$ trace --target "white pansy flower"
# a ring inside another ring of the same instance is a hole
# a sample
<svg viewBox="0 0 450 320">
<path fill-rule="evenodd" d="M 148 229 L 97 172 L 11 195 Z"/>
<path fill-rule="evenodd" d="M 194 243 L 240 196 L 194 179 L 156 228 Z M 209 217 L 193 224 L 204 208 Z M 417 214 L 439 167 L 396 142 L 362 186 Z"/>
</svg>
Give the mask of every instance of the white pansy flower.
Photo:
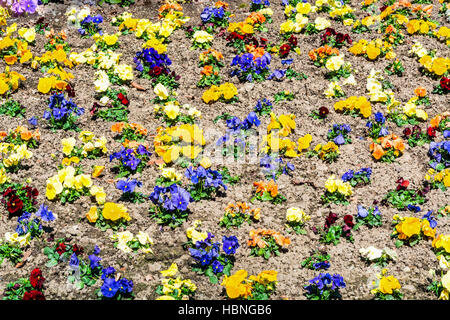
<svg viewBox="0 0 450 320">
<path fill-rule="evenodd" d="M 381 258 L 382 254 L 383 254 L 383 250 L 375 248 L 376 247 L 370 246 L 366 248 L 361 248 L 359 251 L 361 255 L 371 261 Z"/>
</svg>

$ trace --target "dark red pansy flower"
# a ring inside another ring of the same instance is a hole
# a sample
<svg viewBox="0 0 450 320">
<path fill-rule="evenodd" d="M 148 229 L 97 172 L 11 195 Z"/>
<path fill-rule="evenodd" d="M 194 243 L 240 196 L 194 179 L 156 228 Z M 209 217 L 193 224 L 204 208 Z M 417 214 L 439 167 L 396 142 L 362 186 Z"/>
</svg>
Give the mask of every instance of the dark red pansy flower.
<svg viewBox="0 0 450 320">
<path fill-rule="evenodd" d="M 28 292 L 26 292 L 24 293 L 23 300 L 45 300 L 45 297 L 42 292 L 36 290 L 32 290 Z"/>
<path fill-rule="evenodd" d="M 23 208 L 23 202 L 17 195 L 12 195 L 7 203 L 7 209 L 10 214 L 14 214 L 21 211 Z"/>
<path fill-rule="evenodd" d="M 337 219 L 338 219 L 337 214 L 330 212 L 328 217 L 324 220 L 326 220 L 325 223 L 325 228 L 328 229 L 331 225 L 335 223 Z"/>
<path fill-rule="evenodd" d="M 352 40 L 349 35 L 350 34 L 346 34 L 345 33 L 344 38 L 347 42 L 348 44 L 352 44 Z"/>
<path fill-rule="evenodd" d="M 332 28 L 326 28 L 324 34 L 325 38 L 326 37 L 333 35 L 336 35 L 336 31 Z"/>
<path fill-rule="evenodd" d="M 36 197 L 40 194 L 39 193 L 38 189 L 34 188 L 33 188 L 31 193 L 34 198 L 38 198 Z"/>
<path fill-rule="evenodd" d="M 121 103 L 126 106 L 128 106 L 129 102 L 130 101 L 126 98 L 125 98 L 121 100 Z"/>
<path fill-rule="evenodd" d="M 12 193 L 15 193 L 15 191 L 12 187 L 8 187 L 4 192 L 3 196 L 6 197 L 10 196 Z"/>
<path fill-rule="evenodd" d="M 336 42 L 340 44 L 341 43 L 343 43 L 345 39 L 343 34 L 342 33 L 338 33 L 336 36 Z"/>
<path fill-rule="evenodd" d="M 32 270 L 31 274 L 29 279 L 32 286 L 37 289 L 42 289 L 45 279 L 42 274 L 42 271 L 38 268 L 34 268 L 36 269 Z"/>
<path fill-rule="evenodd" d="M 354 224 L 353 220 L 353 216 L 351 215 L 345 215 L 344 218 L 344 222 L 348 227 L 353 228 Z"/>
<path fill-rule="evenodd" d="M 84 249 L 83 247 L 76 244 L 74 245 L 73 245 L 72 249 L 73 251 L 77 256 L 83 253 Z"/>
<path fill-rule="evenodd" d="M 279 52 L 281 56 L 285 56 L 288 55 L 291 49 L 290 45 L 288 44 L 284 44 L 280 47 Z"/>
<path fill-rule="evenodd" d="M 324 107 L 320 107 L 319 110 L 319 115 L 320 117 L 324 117 L 328 115 L 329 113 L 329 112 L 328 108 Z"/>
<path fill-rule="evenodd" d="M 66 250 L 66 245 L 63 243 L 59 243 L 56 249 L 56 252 L 60 255 L 62 255 Z"/>
<path fill-rule="evenodd" d="M 450 91 L 450 78 L 444 77 L 442 77 L 440 81 L 440 84 L 442 88 L 448 91 Z"/>
<path fill-rule="evenodd" d="M 162 70 L 162 68 L 158 66 L 154 66 L 152 70 L 153 74 L 157 76 L 159 76 L 161 74 Z"/>
<path fill-rule="evenodd" d="M 68 94 L 68 96 L 73 98 L 74 96 L 75 98 L 75 92 L 74 88 L 70 85 L 68 84 L 65 88 L 65 90 Z"/>
<path fill-rule="evenodd" d="M 291 35 L 289 39 L 288 40 L 288 41 L 291 45 L 292 47 L 296 47 L 298 43 L 298 39 L 295 36 Z"/>
<path fill-rule="evenodd" d="M 403 134 L 406 136 L 412 135 L 411 134 L 412 132 L 410 128 L 406 128 L 403 130 Z"/>
<path fill-rule="evenodd" d="M 39 194 L 38 190 L 35 188 L 29 187 L 31 186 L 27 186 L 21 190 L 25 190 L 27 194 L 28 199 L 29 198 L 34 197 L 32 198 L 36 198 Z"/>
</svg>

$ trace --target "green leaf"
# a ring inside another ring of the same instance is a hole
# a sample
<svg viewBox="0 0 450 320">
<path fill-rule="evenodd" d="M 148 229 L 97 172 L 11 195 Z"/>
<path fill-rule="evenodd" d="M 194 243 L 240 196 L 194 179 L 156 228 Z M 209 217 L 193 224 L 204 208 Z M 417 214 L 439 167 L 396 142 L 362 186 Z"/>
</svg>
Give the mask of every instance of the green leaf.
<svg viewBox="0 0 450 320">
<path fill-rule="evenodd" d="M 49 256 L 49 255 L 54 253 L 53 249 L 52 249 L 48 247 L 46 247 L 45 249 L 44 247 L 43 253 L 48 256 Z"/>
<path fill-rule="evenodd" d="M 214 284 L 217 284 L 218 283 L 218 279 L 216 275 L 212 274 L 214 275 L 209 276 L 210 282 Z"/>
<path fill-rule="evenodd" d="M 58 263 L 58 261 L 57 260 L 53 260 L 53 259 L 49 261 L 44 265 L 49 268 L 50 268 L 57 265 Z"/>
<path fill-rule="evenodd" d="M 214 274 L 211 268 L 209 268 L 205 270 L 204 274 L 208 276 L 209 277 L 213 276 Z"/>
<path fill-rule="evenodd" d="M 266 191 L 264 191 L 262 197 L 261 195 L 261 200 L 264 201 L 270 201 L 274 198 Z"/>
<path fill-rule="evenodd" d="M 232 266 L 231 264 L 227 264 L 223 269 L 223 273 L 228 276 L 230 276 L 231 272 Z"/>
</svg>

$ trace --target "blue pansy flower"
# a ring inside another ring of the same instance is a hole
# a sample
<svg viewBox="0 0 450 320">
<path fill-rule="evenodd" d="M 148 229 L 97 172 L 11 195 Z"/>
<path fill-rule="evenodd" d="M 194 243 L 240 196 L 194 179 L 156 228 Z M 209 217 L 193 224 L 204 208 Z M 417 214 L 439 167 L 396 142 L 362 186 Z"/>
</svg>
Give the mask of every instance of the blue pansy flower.
<svg viewBox="0 0 450 320">
<path fill-rule="evenodd" d="M 368 216 L 369 213 L 370 212 L 361 205 L 358 205 L 357 207 L 358 213 L 358 217 L 364 218 Z"/>
<path fill-rule="evenodd" d="M 114 297 L 119 289 L 119 283 L 113 278 L 106 278 L 103 284 L 100 289 L 103 296 L 107 298 L 111 298 Z"/>
<path fill-rule="evenodd" d="M 41 204 L 41 205 L 36 213 L 36 216 L 40 217 L 42 220 L 47 222 L 55 220 L 55 217 L 52 212 L 48 208 L 50 207 L 43 205 L 45 204 Z"/>
<path fill-rule="evenodd" d="M 234 254 L 236 253 L 236 249 L 240 246 L 238 242 L 238 240 L 236 236 L 232 236 L 228 237 L 224 236 L 222 240 L 223 242 L 223 249 L 226 254 Z"/>
</svg>

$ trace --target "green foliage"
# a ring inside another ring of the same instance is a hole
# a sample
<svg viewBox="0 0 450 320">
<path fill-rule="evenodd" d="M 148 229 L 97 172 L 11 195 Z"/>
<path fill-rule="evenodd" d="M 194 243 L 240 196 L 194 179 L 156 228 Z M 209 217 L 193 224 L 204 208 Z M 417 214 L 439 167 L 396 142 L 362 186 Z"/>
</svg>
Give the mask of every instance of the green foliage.
<svg viewBox="0 0 450 320">
<path fill-rule="evenodd" d="M 22 278 L 17 281 L 13 282 L 7 284 L 4 294 L 3 300 L 22 300 L 25 293 L 26 292 L 33 290 L 35 290 L 28 279 L 26 278 Z"/>
<path fill-rule="evenodd" d="M 356 219 L 356 224 L 352 229 L 357 230 L 360 226 L 365 225 L 370 228 L 374 227 L 378 227 L 382 226 L 382 218 L 381 214 L 373 214 L 373 213 L 375 209 L 374 208 L 371 208 L 367 209 L 369 212 L 369 214 L 365 217 L 356 216 L 355 221 Z"/>
<path fill-rule="evenodd" d="M 262 284 L 258 282 L 254 281 L 256 282 L 253 282 L 252 287 L 251 296 L 248 297 L 248 300 L 267 300 L 269 299 L 271 294 L 276 290 L 276 282 L 271 282 L 267 284 Z"/>
<path fill-rule="evenodd" d="M 61 238 L 62 239 L 57 239 L 55 243 L 52 247 L 45 247 L 43 250 L 44 256 L 45 254 L 48 258 L 48 262 L 44 265 L 48 268 L 50 268 L 57 265 L 60 261 L 68 261 L 73 252 L 72 251 L 72 246 L 69 244 L 65 244 L 65 239 Z M 64 244 L 65 248 L 64 249 L 60 247 L 62 252 L 61 255 L 57 252 L 57 249 L 60 244 Z"/>
<path fill-rule="evenodd" d="M 174 229 L 182 225 L 187 219 L 189 214 L 189 210 L 184 211 L 180 210 L 169 211 L 164 209 L 162 206 L 158 206 L 154 205 L 155 206 L 150 207 L 149 211 L 151 214 L 151 218 L 156 220 L 157 224 L 167 225 L 173 229 Z"/>
<path fill-rule="evenodd" d="M 214 259 L 220 262 L 224 267 L 222 271 L 215 273 L 213 270 L 212 264 L 207 265 L 206 268 L 200 264 L 196 264 L 192 267 L 192 271 L 193 271 L 201 275 L 206 275 L 209 279 L 212 284 L 219 284 L 219 278 L 223 276 L 223 275 L 230 276 L 235 261 L 233 256 L 221 254 Z"/>
<path fill-rule="evenodd" d="M 72 274 L 68 276 L 68 281 L 73 284 L 79 289 L 83 289 L 86 286 L 90 287 L 94 285 L 101 276 L 102 268 L 99 266 L 91 270 L 90 264 L 80 260 L 79 265 L 79 274 L 75 276 L 75 271 L 72 271 Z"/>
<path fill-rule="evenodd" d="M 391 294 L 385 294 L 379 291 L 375 294 L 375 296 L 374 300 L 402 300 L 403 298 L 403 294 L 399 291 L 401 290 L 393 290 L 393 293 Z"/>
<path fill-rule="evenodd" d="M 321 196 L 322 202 L 324 204 L 332 203 L 339 204 L 348 205 L 349 203 L 348 199 L 346 198 L 348 197 L 343 194 L 338 192 L 337 191 L 332 193 L 327 190 L 326 190 L 324 195 Z"/>
<path fill-rule="evenodd" d="M 10 261 L 13 265 L 15 265 L 20 262 L 23 256 L 23 251 L 18 244 L 14 245 L 11 244 L 7 242 L 2 242 L 4 243 L 0 243 L 0 265 L 2 264 L 4 259 L 6 259 Z"/>
<path fill-rule="evenodd" d="M 394 74 L 400 77 L 403 76 L 403 73 L 405 70 L 400 60 L 397 60 L 392 62 L 386 66 L 385 71 L 388 75 L 392 75 Z"/>
<path fill-rule="evenodd" d="M 342 238 L 343 233 L 342 226 L 336 225 L 328 227 L 328 230 L 321 232 L 321 236 L 319 241 L 326 244 L 330 244 L 332 243 L 336 246 L 340 241 L 341 236 Z"/>
<path fill-rule="evenodd" d="M 74 188 L 63 188 L 63 191 L 59 194 L 59 198 L 61 202 L 61 204 L 65 204 L 66 202 L 71 203 L 72 203 L 77 200 L 83 196 L 89 196 L 90 194 L 89 188 L 85 187 L 84 187 L 80 190 L 78 190 Z"/>
<path fill-rule="evenodd" d="M 98 3 L 100 6 L 104 4 L 104 3 L 113 4 L 118 4 L 123 7 L 129 7 L 130 5 L 135 3 L 135 1 L 133 0 L 100 0 Z"/>
<path fill-rule="evenodd" d="M 21 117 L 21 118 L 25 117 L 25 112 L 26 110 L 24 106 L 19 102 L 15 100 L 9 99 L 4 102 L 4 103 L 0 105 L 0 114 L 7 115 L 13 117 Z"/>
<path fill-rule="evenodd" d="M 314 264 L 317 264 L 323 262 L 329 262 L 330 258 L 330 255 L 326 253 L 323 253 L 316 251 L 315 250 L 314 254 L 307 258 L 302 261 L 301 264 L 302 268 L 306 268 L 312 270 L 317 270 L 314 266 Z"/>
<path fill-rule="evenodd" d="M 286 232 L 289 233 L 295 232 L 295 233 L 299 235 L 303 235 L 307 234 L 306 230 L 304 230 L 304 223 L 300 222 L 291 221 L 286 224 Z"/>
<path fill-rule="evenodd" d="M 264 257 L 264 259 L 268 260 L 272 255 L 279 256 L 280 254 L 281 246 L 276 243 L 275 239 L 271 236 L 263 236 L 262 238 L 266 245 L 263 249 L 257 246 L 251 248 L 250 256 L 255 256 Z"/>
<path fill-rule="evenodd" d="M 404 114 L 399 112 L 394 111 L 387 114 L 387 118 L 391 121 L 395 123 L 398 127 L 401 127 L 407 125 L 416 125 L 420 124 L 420 120 L 413 116 L 414 117 L 408 117 Z"/>
<path fill-rule="evenodd" d="M 418 193 L 418 190 L 413 190 L 411 189 L 405 190 L 393 190 L 388 192 L 384 199 L 386 199 L 389 204 L 395 208 L 400 210 L 404 210 L 409 204 L 414 205 L 419 205 L 424 203 L 426 199 Z"/>
<path fill-rule="evenodd" d="M 128 122 L 128 117 L 129 111 L 127 106 L 123 104 L 121 100 L 118 99 L 118 94 L 121 93 L 126 97 L 127 93 L 124 89 L 117 90 L 108 88 L 106 92 L 106 96 L 110 99 L 107 105 L 103 107 L 98 105 L 99 109 L 95 114 L 94 118 L 98 117 L 106 121 L 113 122 Z"/>
<path fill-rule="evenodd" d="M 253 203 L 254 203 L 255 200 L 264 201 L 268 201 L 274 204 L 280 204 L 285 201 L 287 200 L 286 197 L 280 194 L 277 194 L 274 198 L 269 192 L 265 191 L 262 194 L 260 193 L 255 194 L 251 199 L 250 202 Z"/>
<path fill-rule="evenodd" d="M 421 146 L 425 144 L 429 143 L 433 140 L 432 139 L 428 134 L 424 132 L 420 132 L 420 133 L 410 135 L 407 141 L 409 146 L 412 147 Z"/>
<path fill-rule="evenodd" d="M 121 229 L 126 230 L 128 224 L 126 220 L 123 218 L 121 218 L 115 221 L 105 219 L 102 214 L 100 208 L 98 208 L 98 218 L 95 223 L 96 224 L 94 225 L 102 231 L 106 231 L 107 229 L 111 229 L 115 231 L 117 231 Z"/>
<path fill-rule="evenodd" d="M 277 103 L 281 101 L 292 101 L 295 97 L 295 95 L 294 94 L 289 92 L 290 91 L 283 91 L 276 93 L 274 97 L 274 103 Z"/>
<path fill-rule="evenodd" d="M 239 228 L 245 221 L 250 225 L 251 223 L 260 220 L 255 217 L 255 214 L 258 214 L 260 210 L 259 208 L 255 209 L 248 210 L 248 209 L 244 210 L 239 206 L 234 206 L 230 208 L 228 206 L 223 216 L 219 221 L 219 225 L 228 229 L 232 227 L 236 227 Z"/>
<path fill-rule="evenodd" d="M 237 184 L 240 180 L 241 179 L 240 176 L 231 176 L 231 175 L 228 168 L 224 166 L 219 172 L 222 176 L 222 180 L 225 185 L 233 185 Z"/>
<path fill-rule="evenodd" d="M 138 204 L 139 203 L 144 203 L 146 200 L 147 196 L 140 192 L 123 192 L 119 200 L 124 201 L 126 201 Z"/>
</svg>

